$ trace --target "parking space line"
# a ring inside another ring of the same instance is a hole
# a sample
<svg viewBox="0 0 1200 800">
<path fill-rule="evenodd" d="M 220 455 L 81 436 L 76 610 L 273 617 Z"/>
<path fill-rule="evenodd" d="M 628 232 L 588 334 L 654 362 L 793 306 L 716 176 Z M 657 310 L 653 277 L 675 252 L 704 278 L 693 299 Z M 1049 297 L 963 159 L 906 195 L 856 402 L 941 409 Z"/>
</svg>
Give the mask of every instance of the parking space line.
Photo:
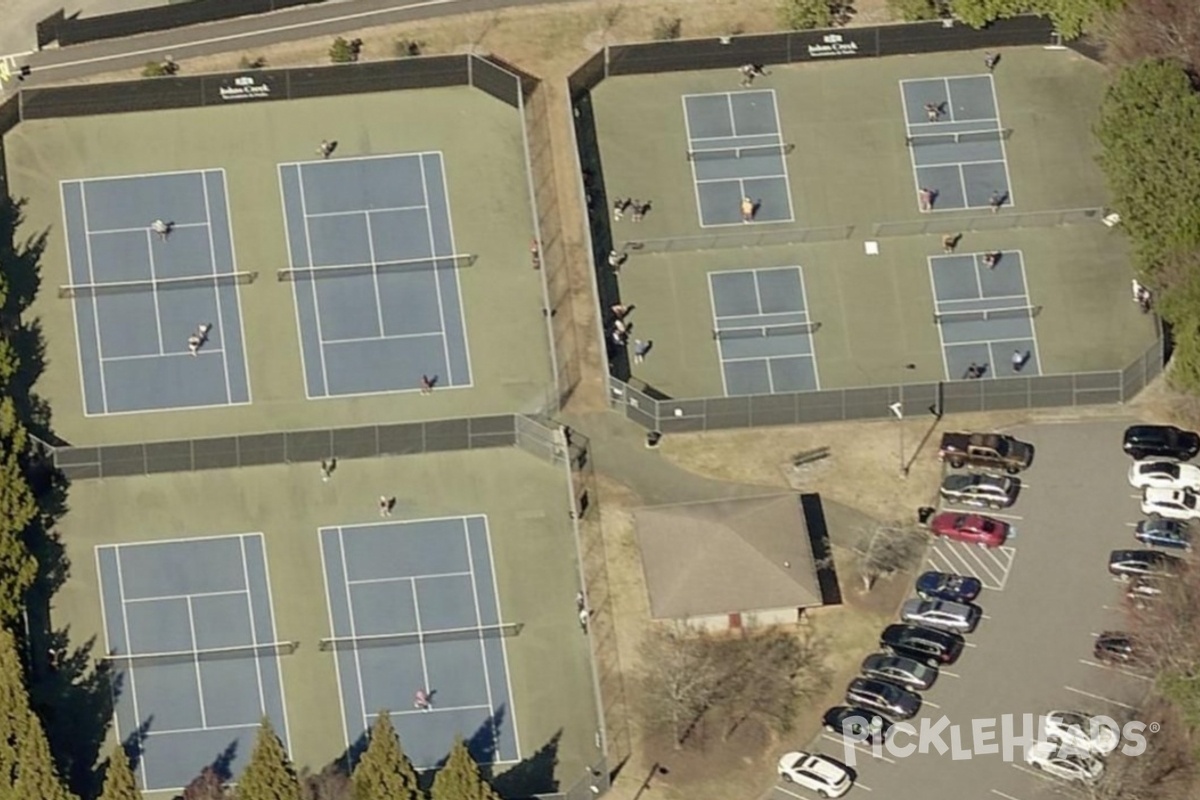
<svg viewBox="0 0 1200 800">
<path fill-rule="evenodd" d="M 980 619 L 985 620 L 990 620 L 992 619 L 990 615 L 985 614 L 981 614 Z"/>
<path fill-rule="evenodd" d="M 850 746 L 856 751 L 873 758 L 891 764 L 896 764 L 895 760 L 881 754 L 876 755 L 871 748 L 860 743 L 850 742 Z M 820 736 L 829 741 L 844 747 L 848 742 L 824 731 Z"/>
<path fill-rule="evenodd" d="M 970 642 L 964 642 L 964 646 L 968 648 L 975 648 L 978 646 L 974 643 Z"/>
<path fill-rule="evenodd" d="M 922 705 L 925 707 L 941 710 L 941 706 L 938 704 L 931 701 L 925 700 L 923 698 Z"/>
<path fill-rule="evenodd" d="M 993 794 L 994 794 L 1006 800 L 1019 800 L 1019 799 L 1003 792 L 993 789 L 988 790 Z"/>
<path fill-rule="evenodd" d="M 979 571 L 977 568 L 983 568 L 988 574 L 984 577 L 986 581 L 994 584 L 999 582 L 999 578 L 986 569 L 984 565 L 977 560 L 973 561 L 965 557 L 966 550 L 962 548 L 956 548 L 952 546 L 948 546 L 945 550 L 938 550 L 939 554 L 948 562 L 952 560 L 951 555 L 968 570 L 968 573 L 973 575 Z M 958 569 L 951 569 L 952 572 L 958 572 Z"/>
<path fill-rule="evenodd" d="M 855 788 L 861 789 L 870 792 L 874 791 L 872 788 L 861 783 L 856 782 L 854 785 Z"/>
<path fill-rule="evenodd" d="M 1129 710 L 1134 711 L 1139 710 L 1136 706 L 1111 699 L 1103 696 L 1088 692 L 1069 686 L 1064 686 L 1065 689 L 1072 692 L 1095 700 L 1113 705 Z"/>
<path fill-rule="evenodd" d="M 955 678 L 962 678 L 959 674 L 944 670 L 939 670 L 939 675 Z"/>
<path fill-rule="evenodd" d="M 1118 673 L 1129 677 L 1148 682 L 1153 682 L 1154 678 L 1114 666 L 1084 659 L 1078 659 L 1079 663 L 1096 668 Z"/>
</svg>

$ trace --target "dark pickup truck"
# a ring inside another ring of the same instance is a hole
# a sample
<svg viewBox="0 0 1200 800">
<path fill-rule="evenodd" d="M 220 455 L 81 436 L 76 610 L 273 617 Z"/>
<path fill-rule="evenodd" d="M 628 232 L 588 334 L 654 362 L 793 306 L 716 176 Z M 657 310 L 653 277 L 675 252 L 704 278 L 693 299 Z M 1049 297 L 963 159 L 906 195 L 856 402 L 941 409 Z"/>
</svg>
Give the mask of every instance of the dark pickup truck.
<svg viewBox="0 0 1200 800">
<path fill-rule="evenodd" d="M 1017 474 L 1031 465 L 1034 453 L 1032 445 L 1004 435 L 992 433 L 945 433 L 941 440 L 939 458 L 955 468 L 970 466 L 1002 469 L 1011 474 Z"/>
</svg>

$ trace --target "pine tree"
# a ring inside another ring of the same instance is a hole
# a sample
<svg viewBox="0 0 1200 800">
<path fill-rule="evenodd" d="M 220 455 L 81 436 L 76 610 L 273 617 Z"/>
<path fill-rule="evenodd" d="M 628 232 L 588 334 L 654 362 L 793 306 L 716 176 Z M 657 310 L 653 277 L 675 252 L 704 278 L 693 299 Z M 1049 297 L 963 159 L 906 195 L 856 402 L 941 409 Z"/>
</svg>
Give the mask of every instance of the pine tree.
<svg viewBox="0 0 1200 800">
<path fill-rule="evenodd" d="M 23 606 L 25 594 L 36 578 L 37 563 L 25 544 L 23 535 L 27 527 L 38 516 L 38 506 L 20 463 L 18 445 L 23 445 L 25 436 L 23 428 L 16 426 L 11 435 L 0 438 L 0 622 L 10 622 L 18 617 Z M 0 405 L 3 410 L 11 410 L 11 399 L 5 398 Z"/>
<path fill-rule="evenodd" d="M 302 791 L 293 766 L 283 746 L 268 720 L 263 719 L 250 761 L 239 779 L 236 795 L 239 800 L 302 800 Z"/>
<path fill-rule="evenodd" d="M 403 751 L 388 712 L 384 711 L 378 715 L 370 733 L 369 744 L 356 766 L 352 778 L 354 800 L 420 800 L 422 796 L 415 771 L 410 761 Z"/>
<path fill-rule="evenodd" d="M 108 759 L 103 788 L 100 800 L 141 800 L 141 795 L 127 754 L 122 745 L 117 745 Z"/>
<path fill-rule="evenodd" d="M 29 698 L 24 684 L 22 668 L 14 638 L 8 630 L 0 628 L 0 787 L 12 787 L 16 781 L 21 750 L 28 733 L 30 714 Z"/>
<path fill-rule="evenodd" d="M 430 800 L 502 800 L 493 788 L 483 779 L 478 766 L 471 756 L 461 738 L 457 737 L 444 766 L 437 774 L 431 787 Z"/>
<path fill-rule="evenodd" d="M 50 752 L 48 743 L 39 719 L 30 711 L 26 732 L 20 747 L 16 776 L 11 797 L 15 800 L 73 800 L 73 797 L 60 780 Z"/>
</svg>

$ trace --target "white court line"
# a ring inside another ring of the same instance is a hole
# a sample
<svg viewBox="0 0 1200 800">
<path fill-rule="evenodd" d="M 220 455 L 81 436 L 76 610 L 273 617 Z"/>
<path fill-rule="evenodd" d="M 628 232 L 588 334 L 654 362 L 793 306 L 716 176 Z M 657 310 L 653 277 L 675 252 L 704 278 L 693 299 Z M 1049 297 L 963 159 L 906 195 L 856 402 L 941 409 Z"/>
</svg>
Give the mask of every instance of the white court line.
<svg viewBox="0 0 1200 800">
<path fill-rule="evenodd" d="M 419 688 L 427 692 L 434 689 L 431 685 L 427 661 L 426 644 L 424 640 L 421 620 L 419 599 L 416 588 L 416 582 L 409 580 L 414 607 L 414 620 L 418 637 L 417 642 L 420 656 L 422 673 L 422 684 Z"/>
<path fill-rule="evenodd" d="M 999 160 L 993 159 L 986 159 L 975 161 L 956 161 L 941 163 L 922 164 L 923 167 L 945 167 L 956 166 L 960 167 L 965 166 L 993 164 L 1003 163 Z M 986 206 L 966 206 L 966 208 L 981 208 L 986 207 L 990 208 L 990 204 Z M 950 209 L 953 210 L 964 210 L 962 209 Z M 964 194 L 964 200 L 966 203 L 966 198 Z"/>
<path fill-rule="evenodd" d="M 820 382 L 816 352 L 816 341 L 812 332 L 810 331 L 805 334 L 807 336 L 810 352 L 808 356 L 812 363 L 814 378 L 816 385 L 815 390 L 820 390 Z M 795 266 L 796 269 L 799 274 L 802 308 L 804 309 L 803 313 L 806 319 L 811 321 L 811 316 L 808 311 L 807 298 L 807 294 L 803 270 L 802 266 Z"/>
<path fill-rule="evenodd" d="M 440 154 L 442 151 L 430 150 L 422 150 L 403 153 L 390 154 L 347 156 L 340 156 L 330 162 L 324 159 L 311 159 L 303 161 L 289 162 L 283 162 L 279 166 L 296 166 L 317 165 L 333 163 L 342 163 L 358 161 L 387 160 L 410 160 L 429 155 Z"/>
<path fill-rule="evenodd" d="M 945 341 L 941 324 L 937 324 L 935 317 L 935 323 L 938 333 L 940 348 L 939 348 L 942 360 L 945 378 L 948 382 L 953 379 L 949 372 L 948 360 Z M 933 267 L 934 256 L 926 259 L 931 283 L 931 289 L 934 299 L 934 308 L 936 313 L 938 308 L 937 291 L 937 284 Z"/>
<path fill-rule="evenodd" d="M 520 744 L 520 739 L 517 716 L 517 710 L 513 702 L 512 677 L 512 671 L 507 658 L 507 643 L 502 637 L 499 641 L 505 668 L 505 688 L 514 741 L 518 755 L 522 752 Z M 497 613 L 497 623 L 504 624 L 503 613 L 500 601 L 498 585 L 495 574 L 495 562 L 490 531 L 490 523 L 487 515 L 476 515 L 470 518 L 480 518 L 483 523 L 493 590 L 491 598 Z"/>
<path fill-rule="evenodd" d="M 321 329 L 319 297 L 317 291 L 317 281 L 310 281 L 317 340 L 317 346 L 321 371 L 322 385 L 325 397 L 330 396 L 327 368 L 324 347 L 324 337 Z M 307 221 L 308 217 L 303 170 L 301 166 L 297 166 L 297 180 L 301 210 L 304 220 L 304 229 L 308 266 L 313 266 L 313 255 L 310 229 Z M 306 383 L 306 396 L 311 397 L 308 393 L 308 388 Z"/>
<path fill-rule="evenodd" d="M 154 602 L 162 600 L 184 600 L 195 597 L 233 596 L 246 594 L 248 590 L 243 588 L 242 590 L 232 590 L 212 592 L 204 592 L 188 594 L 178 594 L 149 597 L 129 598 L 124 601 L 127 605 L 136 603 L 149 602 Z"/>
<path fill-rule="evenodd" d="M 758 269 L 753 269 L 751 275 L 754 285 L 756 300 L 756 306 L 760 314 L 762 311 L 762 300 L 761 291 L 758 280 Z M 759 357 L 760 359 L 767 360 L 766 369 L 769 391 L 770 395 L 775 393 L 775 388 L 772 373 L 770 369 L 770 361 L 763 357 Z M 744 193 L 744 185 L 739 178 L 739 185 Z M 730 104 L 729 109 L 732 120 L 732 105 Z M 747 195 L 743 194 L 741 196 L 745 197 Z"/>
<path fill-rule="evenodd" d="M 270 632 L 272 640 L 279 640 L 279 630 L 276 622 L 269 565 L 264 538 L 261 533 L 242 535 L 243 542 L 248 538 L 254 538 L 257 542 L 262 555 L 263 578 L 267 594 L 267 604 L 271 626 Z M 274 656 L 278 686 L 278 697 L 281 709 L 285 750 L 291 755 L 290 726 L 283 684 L 283 665 L 280 656 L 277 652 Z"/>
<path fill-rule="evenodd" d="M 1043 365 L 1040 356 L 1040 352 L 1036 330 L 1036 316 L 1031 316 L 1029 320 L 1030 327 L 1033 344 L 1034 357 L 1036 361 L 1039 375 L 1043 372 Z M 1032 299 L 1029 295 L 1029 286 L 1024 261 L 1023 251 L 1019 249 L 1012 251 L 1017 255 L 1018 264 L 1020 268 L 1023 287 L 1027 300 L 1032 306 Z"/>
<path fill-rule="evenodd" d="M 444 333 L 446 329 L 446 317 L 440 281 L 435 273 L 435 288 L 439 314 L 439 326 Z M 443 336 L 443 352 L 447 373 L 447 383 L 453 385 L 453 369 L 450 356 L 447 337 Z M 426 213 L 426 230 L 431 254 L 436 254 L 438 249 L 432 226 L 432 214 Z M 428 180 L 423 157 L 420 162 L 421 183 L 423 194 L 423 198 L 427 206 L 429 202 Z M 385 331 L 381 329 L 381 335 Z"/>
<path fill-rule="evenodd" d="M 129 624 L 125 604 L 125 597 L 123 581 L 123 572 L 121 563 L 120 546 L 112 546 L 117 573 L 118 594 L 120 603 L 121 617 L 126 649 L 132 651 L 132 647 Z M 140 725 L 142 720 L 138 705 L 135 674 L 136 670 L 131 667 L 127 671 L 129 683 L 129 692 L 136 724 Z M 140 758 L 139 763 L 139 770 L 141 774 L 144 787 L 146 778 L 145 758 Z M 112 652 L 111 642 L 107 651 Z"/>
<path fill-rule="evenodd" d="M 386 335 L 371 337 L 351 337 L 327 340 L 323 343 L 326 345 L 343 344 L 353 344 L 369 342 L 437 337 L 444 337 L 444 333 L 438 332 Z"/>
<path fill-rule="evenodd" d="M 198 704 L 201 721 L 201 728 L 207 728 L 207 723 L 203 690 L 203 681 L 200 668 L 199 648 L 194 621 L 193 609 L 191 600 L 189 597 L 186 601 L 186 606 L 191 642 L 190 649 L 194 652 L 193 661 L 198 693 Z"/>
<path fill-rule="evenodd" d="M 79 311 L 73 298 L 72 303 L 72 320 L 76 337 L 77 365 L 80 383 L 82 410 L 85 417 L 89 415 L 87 408 L 86 383 L 84 371 L 83 343 L 79 323 Z M 67 183 L 75 183 L 75 181 L 67 181 L 59 180 L 61 212 L 65 240 L 64 245 L 68 270 L 68 275 L 72 283 L 75 281 L 73 258 L 71 251 L 67 217 L 67 206 L 66 195 L 64 190 Z M 103 383 L 103 365 L 100 363 L 100 376 Z M 97 339 L 97 352 L 99 357 L 99 344 Z M 87 235 L 85 230 L 84 235 L 86 241 Z"/>
<path fill-rule="evenodd" d="M 777 785 L 774 789 L 791 797 L 798 798 L 801 800 L 809 800 L 805 795 L 801 795 L 789 789 L 782 785 Z"/>
<path fill-rule="evenodd" d="M 706 178 L 704 179 L 696 179 L 696 184 L 715 183 L 726 183 L 744 180 L 743 178 Z M 782 174 L 758 175 L 752 176 L 753 179 L 774 179 L 788 181 L 786 172 Z M 738 225 L 747 224 L 740 222 L 730 223 L 709 224 L 701 227 L 716 227 L 722 224 L 733 225 Z M 777 222 L 785 222 L 789 220 L 774 220 L 758 224 L 769 224 Z"/>
<path fill-rule="evenodd" d="M 253 606 L 253 597 L 249 590 L 250 580 L 249 581 L 248 561 L 245 544 L 245 538 L 241 537 L 239 542 L 243 571 L 243 578 L 247 587 L 245 608 L 247 612 L 251 635 L 255 656 L 253 660 L 256 674 L 259 697 L 259 712 L 262 717 L 267 716 L 267 711 L 261 664 L 258 648 L 259 642 L 256 622 Z"/>
<path fill-rule="evenodd" d="M 717 274 L 723 274 L 741 272 L 746 270 L 727 270 L 719 272 L 711 272 L 707 274 L 710 293 L 710 307 L 712 312 L 713 324 L 713 330 L 717 329 L 719 325 L 715 303 L 715 292 L 713 284 L 713 276 Z M 721 340 L 715 338 L 722 383 L 723 396 L 729 396 L 729 390 L 724 365 L 725 362 Z"/>
<path fill-rule="evenodd" d="M 498 751 L 499 745 L 499 735 L 494 722 L 495 706 L 491 685 L 491 679 L 487 656 L 486 643 L 484 637 L 480 637 L 479 644 L 479 652 L 484 673 L 486 695 L 489 712 L 487 724 L 491 731 L 493 748 Z M 477 582 L 474 577 L 475 569 L 470 532 L 466 519 L 462 519 L 462 527 L 468 562 L 468 568 L 472 576 L 470 582 L 477 626 L 483 627 L 482 613 Z"/>
<path fill-rule="evenodd" d="M 494 707 L 486 705 L 468 705 L 440 707 L 434 703 L 429 710 L 408 709 L 396 711 L 390 711 L 389 715 L 393 717 L 408 715 L 416 715 L 435 714 L 441 712 L 449 712 L 461 710 L 467 710 L 471 711 L 480 710 L 486 710 L 490 713 L 494 713 Z M 379 714 L 375 713 L 368 716 L 377 718 Z"/>
<path fill-rule="evenodd" d="M 435 573 L 418 575 L 380 578 L 356 579 L 347 582 L 353 585 L 372 584 L 381 583 L 390 583 L 404 581 L 424 580 L 431 579 L 470 576 L 474 574 L 471 572 L 460 572 Z"/>
<path fill-rule="evenodd" d="M 895 760 L 883 755 L 875 753 L 872 749 L 857 742 L 853 742 L 847 739 L 837 737 L 827 732 L 823 732 L 820 737 L 843 747 L 848 745 L 857 751 L 863 754 L 890 764 L 896 764 Z"/>
<path fill-rule="evenodd" d="M 1030 337 L 1024 337 L 1020 338 L 1014 338 L 996 339 L 959 341 L 948 343 L 950 347 L 958 346 L 979 345 L 1004 344 L 1014 342 L 1027 341 Z M 989 371 L 995 373 L 994 368 Z"/>
<path fill-rule="evenodd" d="M 95 329 L 97 356 L 102 361 L 99 365 L 103 412 L 107 413 L 109 405 L 106 388 L 106 377 L 103 362 L 103 347 L 99 324 L 99 311 L 97 293 L 92 293 L 91 302 Z M 90 237 L 90 233 L 87 210 L 86 189 L 86 182 L 79 180 L 81 214 L 83 219 L 87 257 L 89 281 L 95 285 L 96 281 L 93 266 L 93 260 Z"/>
<path fill-rule="evenodd" d="M 466 323 L 466 314 L 463 304 L 463 296 L 459 273 L 455 270 L 452 277 L 456 299 L 458 303 L 459 327 L 462 337 L 462 344 L 465 351 L 464 356 L 466 360 L 467 376 L 466 382 L 457 385 L 462 388 L 473 388 L 473 371 L 471 366 L 469 333 Z M 437 157 L 443 192 L 446 204 L 445 211 L 451 253 L 458 253 L 454 230 L 453 218 L 449 195 L 449 185 L 445 170 L 445 160 L 444 155 L 440 150 L 430 154 Z M 448 330 L 442 332 L 447 335 L 446 347 L 448 348 Z"/>
<path fill-rule="evenodd" d="M 795 214 L 786 159 L 786 154 L 781 152 L 780 160 L 783 170 L 782 176 L 785 186 L 785 195 L 788 205 L 788 216 L 786 221 L 790 222 L 795 220 Z M 771 106 L 776 134 L 781 151 L 784 149 L 785 141 L 783 135 L 778 107 L 777 96 L 775 90 L 767 90 L 771 99 Z"/>
<path fill-rule="evenodd" d="M 379 334 L 381 338 L 386 335 L 382 306 L 382 300 L 377 261 L 374 247 L 370 213 L 366 211 L 361 212 L 365 221 L 367 240 L 371 270 L 370 275 L 374 288 Z M 430 215 L 426 213 L 427 221 Z"/>
<path fill-rule="evenodd" d="M 253 403 L 253 391 L 249 368 L 249 360 L 246 355 L 245 318 L 241 301 L 241 290 L 239 285 L 234 282 L 233 287 L 235 294 L 238 317 L 238 329 L 241 345 L 242 365 L 247 395 L 246 404 Z M 227 178 L 224 167 L 210 172 L 219 172 L 226 211 L 225 224 L 229 242 L 231 263 L 234 272 L 238 272 L 237 251 L 234 239 L 234 233 L 230 208 Z M 223 332 L 222 341 L 226 340 Z"/>
<path fill-rule="evenodd" d="M 101 359 L 101 363 L 132 361 L 152 359 L 156 360 L 178 358 L 196 358 L 206 356 L 210 357 L 224 352 L 222 348 L 215 348 L 211 349 L 205 348 L 199 355 L 194 357 L 188 352 L 139 354 L 116 356 L 106 356 Z M 237 404 L 228 401 L 225 403 L 212 405 L 223 405 L 228 406 Z M 178 410 L 177 406 L 166 409 L 156 409 L 159 410 Z"/>
<path fill-rule="evenodd" d="M 344 541 L 345 530 L 339 527 L 337 531 L 338 543 L 342 565 L 342 576 L 347 604 L 347 614 L 351 637 L 357 637 L 354 609 L 348 574 L 348 564 Z M 364 681 L 361 666 L 361 661 L 358 648 L 352 648 L 360 704 L 361 718 L 365 732 L 370 728 L 367 719 L 367 710 L 365 699 Z M 332 634 L 337 636 L 336 629 Z"/>
<path fill-rule="evenodd" d="M 969 205 L 970 202 L 968 196 L 966 185 L 965 174 L 963 168 L 963 164 L 960 162 L 956 162 L 954 166 L 955 166 L 958 173 L 962 195 L 965 204 Z"/>
<path fill-rule="evenodd" d="M 306 214 L 306 218 L 313 218 L 347 216 L 353 216 L 361 214 L 367 214 L 413 210 L 423 210 L 428 211 L 430 207 L 426 204 L 421 205 L 388 207 L 340 211 L 314 212 Z M 346 159 L 338 159 L 339 163 Z"/>
<path fill-rule="evenodd" d="M 326 595 L 327 618 L 330 636 L 335 637 L 340 633 L 335 625 L 332 610 L 332 596 L 329 569 L 325 554 L 325 532 L 330 530 L 335 531 L 340 541 L 341 533 L 340 528 L 319 528 L 317 532 L 318 540 L 318 547 L 322 569 L 322 577 Z M 335 650 L 333 659 L 338 690 L 339 704 L 341 711 L 344 739 L 349 747 L 353 743 L 349 734 L 347 716 L 347 702 L 338 654 Z M 349 585 L 347 581 L 347 590 Z"/>
<path fill-rule="evenodd" d="M 1006 205 L 1011 208 L 1015 206 L 1015 202 L 1013 189 L 1007 157 L 1005 139 L 1001 135 L 1000 143 L 1005 172 L 1007 191 Z M 1000 118 L 998 99 L 995 88 L 994 79 L 990 74 L 987 77 L 989 85 L 991 89 L 996 117 L 996 122 L 998 129 L 1003 130 L 1003 125 Z"/>
<path fill-rule="evenodd" d="M 297 165 L 281 165 L 277 167 L 281 208 L 283 214 L 284 242 L 287 249 L 289 266 L 293 268 L 301 266 L 295 263 L 295 255 L 292 244 L 291 225 L 289 219 L 287 197 L 285 190 L 284 175 L 285 166 L 289 166 L 297 171 L 297 181 L 299 168 Z M 310 366 L 305 352 L 304 341 L 304 327 L 301 320 L 299 290 L 294 281 L 291 290 L 293 298 L 293 307 L 297 329 L 297 340 L 307 399 L 314 399 L 308 391 L 310 384 Z M 307 222 L 302 211 L 302 222 L 307 228 Z M 308 261 L 311 266 L 311 253 L 308 253 Z M 318 336 L 318 348 L 321 347 Z"/>
<path fill-rule="evenodd" d="M 223 312 L 219 286 L 217 280 L 219 275 L 216 266 L 215 240 L 213 234 L 212 213 L 206 173 L 202 173 L 200 177 L 203 191 L 210 255 L 209 263 L 214 282 L 212 288 L 218 321 L 221 326 L 220 330 L 221 340 L 224 345 L 226 323 Z M 226 403 L 232 403 L 232 392 L 228 360 L 225 356 L 224 347 L 222 347 L 222 364 L 226 390 Z"/>
<path fill-rule="evenodd" d="M 696 162 L 688 158 L 693 180 L 693 189 L 697 208 L 699 223 L 702 227 L 704 224 L 704 218 L 699 189 L 700 182 L 696 172 Z M 688 143 L 688 149 L 691 150 L 691 144 L 694 140 L 691 133 L 687 101 L 690 96 L 704 96 L 702 95 L 684 95 L 680 98 L 683 105 L 683 117 L 685 125 L 685 132 Z"/>
<path fill-rule="evenodd" d="M 992 301 L 995 300 L 1012 300 L 1027 301 L 1028 298 L 1024 295 L 983 295 L 973 298 L 938 299 L 937 301 L 940 306 L 947 306 L 955 304 L 975 303 L 984 300 Z"/>
<path fill-rule="evenodd" d="M 1137 711 L 1139 707 L 1115 700 L 1103 696 L 1088 692 L 1069 686 L 1064 686 L 1065 689 L 1072 692 L 1088 698 L 1116 706 L 1133 711 Z"/>
<path fill-rule="evenodd" d="M 197 733 L 211 731 L 234 730 L 257 730 L 259 727 L 259 723 L 254 723 L 250 724 L 235 724 L 197 727 L 173 729 L 167 730 L 146 730 L 143 735 L 148 737 L 175 734 L 184 734 Z"/>
</svg>

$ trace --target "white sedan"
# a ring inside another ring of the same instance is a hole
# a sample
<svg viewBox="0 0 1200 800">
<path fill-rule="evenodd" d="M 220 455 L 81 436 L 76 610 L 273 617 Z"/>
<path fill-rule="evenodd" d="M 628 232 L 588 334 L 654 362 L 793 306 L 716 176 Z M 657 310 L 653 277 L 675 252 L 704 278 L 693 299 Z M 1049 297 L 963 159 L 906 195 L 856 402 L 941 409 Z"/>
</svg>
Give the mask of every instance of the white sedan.
<svg viewBox="0 0 1200 800">
<path fill-rule="evenodd" d="M 838 798 L 846 794 L 853 785 L 853 780 L 845 766 L 826 756 L 798 751 L 783 754 L 778 764 L 778 773 L 783 780 L 814 792 L 822 798 Z"/>
<path fill-rule="evenodd" d="M 1142 512 L 1148 515 L 1155 515 L 1167 518 L 1183 520 L 1200 519 L 1200 494 L 1187 490 L 1176 490 L 1156 488 L 1144 488 L 1141 505 Z"/>
<path fill-rule="evenodd" d="M 1129 483 L 1135 488 L 1189 489 L 1193 491 L 1200 490 L 1200 467 L 1193 465 L 1157 459 L 1133 462 L 1129 471 Z"/>
<path fill-rule="evenodd" d="M 1033 768 L 1067 781 L 1092 785 L 1099 781 L 1104 771 L 1104 763 L 1098 757 L 1081 752 L 1063 743 L 1052 741 L 1039 741 L 1033 746 L 1026 749 L 1025 762 Z"/>
<path fill-rule="evenodd" d="M 1101 756 L 1105 756 L 1113 752 L 1119 744 L 1120 732 L 1114 720 L 1104 717 L 1093 717 L 1074 711 L 1054 710 L 1044 715 L 1043 728 L 1046 737 L 1062 743 L 1080 752 Z"/>
</svg>

